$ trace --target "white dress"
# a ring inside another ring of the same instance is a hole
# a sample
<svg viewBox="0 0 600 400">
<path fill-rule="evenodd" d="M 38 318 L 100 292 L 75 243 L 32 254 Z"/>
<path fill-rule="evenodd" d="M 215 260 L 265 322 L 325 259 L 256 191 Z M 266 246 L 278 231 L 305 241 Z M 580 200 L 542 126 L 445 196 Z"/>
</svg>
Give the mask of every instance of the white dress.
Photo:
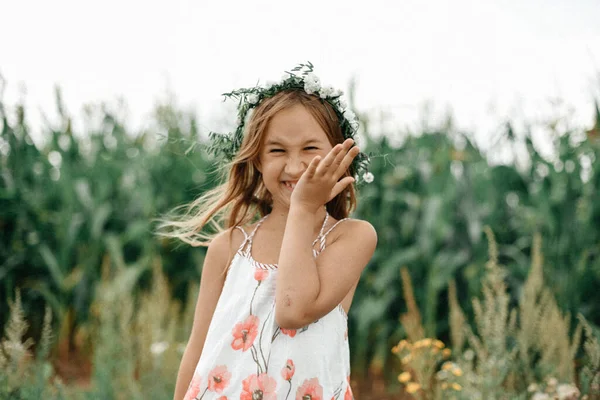
<svg viewBox="0 0 600 400">
<path fill-rule="evenodd" d="M 245 239 L 232 261 L 206 337 L 203 351 L 184 399 L 221 400 L 331 400 L 353 400 L 349 382 L 350 366 L 346 313 L 340 305 L 318 320 L 298 330 L 280 328 L 274 319 L 275 301 L 275 286 L 278 269 L 276 265 L 260 263 L 253 259 L 251 253 L 253 237 L 266 216 L 258 222 L 250 236 L 240 227 L 235 227 L 244 232 Z M 329 215 L 326 215 L 321 231 L 313 243 L 313 254 L 316 258 L 324 249 L 326 236 L 345 218 L 323 233 Z"/>
</svg>

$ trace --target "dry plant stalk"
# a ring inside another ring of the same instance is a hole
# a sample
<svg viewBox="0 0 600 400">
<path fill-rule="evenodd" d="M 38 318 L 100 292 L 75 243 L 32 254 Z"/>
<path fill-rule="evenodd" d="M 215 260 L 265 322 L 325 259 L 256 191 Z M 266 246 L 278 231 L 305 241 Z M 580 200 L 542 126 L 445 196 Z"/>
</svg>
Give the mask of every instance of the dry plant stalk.
<svg viewBox="0 0 600 400">
<path fill-rule="evenodd" d="M 454 351 L 454 362 L 446 362 L 438 372 L 441 351 L 451 352 L 440 341 L 437 349 L 430 346 L 434 339 L 423 339 L 423 329 L 410 278 L 406 268 L 402 268 L 403 289 L 408 311 L 400 317 L 409 340 L 403 340 L 391 350 L 401 358 L 404 372 L 398 376 L 406 391 L 422 399 L 439 398 L 470 399 L 474 398 L 493 399 L 525 398 L 528 386 L 542 382 L 556 382 L 555 387 L 577 391 L 571 384 L 574 380 L 574 356 L 580 344 L 582 327 L 578 325 L 573 336 L 570 335 L 570 316 L 562 313 L 549 289 L 544 287 L 540 235 L 534 237 L 532 253 L 532 266 L 517 307 L 510 307 L 511 300 L 505 280 L 506 270 L 498 263 L 498 248 L 491 228 L 485 227 L 489 248 L 489 260 L 486 264 L 481 298 L 473 298 L 474 320 L 473 328 L 469 325 L 458 301 L 456 285 L 453 281 L 449 285 L 448 301 L 450 309 L 450 335 Z M 600 349 L 595 359 L 600 365 Z M 462 352 L 466 340 L 469 348 Z"/>
<path fill-rule="evenodd" d="M 493 233 L 490 228 L 486 226 L 485 231 L 488 239 L 490 259 L 487 263 L 482 292 L 483 299 L 473 298 L 474 319 L 477 335 L 469 326 L 467 336 L 470 347 L 474 350 L 476 358 L 473 373 L 480 379 L 476 383 L 470 382 L 469 389 L 482 398 L 489 399 L 502 399 L 505 392 L 504 386 L 517 352 L 517 348 L 509 348 L 507 338 L 515 334 L 516 322 L 516 310 L 510 310 L 509 305 L 510 300 L 504 280 L 505 273 L 498 263 L 498 254 L 497 245 Z"/>
<path fill-rule="evenodd" d="M 17 289 L 15 295 L 15 301 L 9 304 L 10 312 L 10 317 L 5 330 L 5 336 L 2 340 L 0 348 L 0 369 L 6 373 L 8 387 L 16 387 L 20 381 L 27 379 L 28 365 L 31 360 L 31 355 L 30 350 L 33 345 L 33 340 L 29 338 L 23 342 L 23 339 L 29 326 L 25 318 L 21 298 L 21 291 Z"/>
<path fill-rule="evenodd" d="M 518 344 L 522 373 L 525 374 L 527 382 L 543 381 L 550 377 L 557 379 L 561 382 L 575 382 L 575 356 L 580 344 L 582 333 L 582 325 L 578 324 L 571 338 L 570 331 L 570 322 L 571 318 L 569 312 L 563 315 L 550 289 L 544 287 L 543 270 L 542 239 L 540 235 L 536 234 L 533 241 L 531 269 L 523 289 L 523 294 L 519 302 L 519 309 L 520 323 L 516 338 Z M 538 368 L 534 368 L 534 359 Z"/>
<path fill-rule="evenodd" d="M 409 272 L 406 267 L 402 267 L 401 270 L 403 293 L 407 306 L 407 312 L 400 316 L 400 320 L 405 330 L 410 341 L 415 342 L 425 337 L 424 330 L 422 323 L 421 315 L 415 299 L 412 283 Z"/>
<path fill-rule="evenodd" d="M 600 399 L 600 344 L 591 326 L 580 313 L 578 318 L 585 332 L 585 340 L 583 344 L 584 353 L 585 353 L 588 359 L 581 371 L 581 385 L 584 392 L 589 394 L 590 400 L 595 399 Z"/>
<path fill-rule="evenodd" d="M 169 379 L 178 371 L 174 369 L 178 364 L 179 359 L 177 338 L 178 328 L 180 324 L 181 306 L 179 302 L 172 300 L 167 279 L 162 270 L 162 265 L 159 259 L 155 259 L 153 263 L 153 276 L 151 290 L 140 296 L 139 309 L 135 322 L 134 333 L 138 339 L 136 352 L 138 356 L 137 362 L 141 378 L 156 382 L 156 378 Z"/>
<path fill-rule="evenodd" d="M 130 399 L 139 397 L 140 391 L 135 379 L 135 369 L 133 359 L 134 351 L 134 334 L 132 327 L 134 304 L 130 288 L 127 284 L 125 276 L 127 270 L 117 267 L 113 272 L 106 264 L 96 295 L 98 313 L 94 354 L 95 383 L 103 396 L 110 396 L 118 400 Z"/>
<path fill-rule="evenodd" d="M 463 348 L 465 341 L 465 336 L 466 318 L 458 300 L 457 293 L 456 284 L 454 280 L 451 280 L 449 284 L 448 300 L 449 308 L 449 313 L 450 335 L 452 346 L 452 351 L 456 354 L 460 354 Z"/>
<path fill-rule="evenodd" d="M 37 396 L 47 396 L 49 391 L 57 388 L 55 384 L 47 382 L 52 370 L 46 362 L 52 343 L 52 315 L 51 308 L 46 304 L 43 321 L 42 332 L 37 350 L 37 356 L 31 350 L 34 343 L 33 339 L 29 338 L 23 341 L 29 325 L 25 319 L 20 290 L 16 289 L 15 300 L 9 304 L 10 310 L 9 320 L 5 329 L 5 336 L 0 339 L 0 381 L 0 398 L 26 397 L 30 395 Z"/>
</svg>

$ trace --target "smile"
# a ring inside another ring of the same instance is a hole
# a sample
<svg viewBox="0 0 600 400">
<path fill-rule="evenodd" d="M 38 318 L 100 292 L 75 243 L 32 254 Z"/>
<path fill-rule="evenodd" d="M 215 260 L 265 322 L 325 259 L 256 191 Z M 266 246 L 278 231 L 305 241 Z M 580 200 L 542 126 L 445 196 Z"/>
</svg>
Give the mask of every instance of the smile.
<svg viewBox="0 0 600 400">
<path fill-rule="evenodd" d="M 293 190 L 295 187 L 297 183 L 298 182 L 294 182 L 284 181 L 283 183 L 288 189 Z"/>
</svg>

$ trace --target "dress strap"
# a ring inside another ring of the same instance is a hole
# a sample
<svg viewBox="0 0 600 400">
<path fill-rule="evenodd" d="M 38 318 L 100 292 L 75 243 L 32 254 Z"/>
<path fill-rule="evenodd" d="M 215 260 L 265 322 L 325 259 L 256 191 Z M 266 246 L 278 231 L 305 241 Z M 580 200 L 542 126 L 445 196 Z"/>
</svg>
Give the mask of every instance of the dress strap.
<svg viewBox="0 0 600 400">
<path fill-rule="evenodd" d="M 323 226 L 319 235 L 313 242 L 313 254 L 315 258 L 325 249 L 326 245 L 326 238 L 329 233 L 338 225 L 342 222 L 351 219 L 349 218 L 345 218 L 336 222 L 327 232 L 323 234 L 323 232 L 325 224 Z M 319 242 L 319 246 L 318 250 L 314 249 L 314 246 Z M 327 216 L 325 220 L 326 222 L 327 220 Z"/>
<path fill-rule="evenodd" d="M 249 236 L 244 229 L 240 226 L 235 226 L 235 228 L 240 230 L 243 234 L 244 236 L 244 240 L 240 246 L 238 250 L 239 251 L 243 251 L 243 250 L 247 243 L 249 239 Z"/>
<path fill-rule="evenodd" d="M 238 228 L 244 233 L 245 239 L 239 249 L 242 253 L 246 252 L 246 253 L 251 251 L 252 243 L 253 238 L 256 232 L 259 227 L 264 221 L 267 218 L 268 214 L 267 214 L 259 220 L 254 228 L 250 234 L 249 236 L 244 229 L 238 226 L 235 227 Z"/>
<path fill-rule="evenodd" d="M 321 237 L 323 234 L 324 230 L 329 218 L 329 215 L 327 211 L 326 210 L 326 215 L 325 217 L 319 233 L 318 237 Z M 313 241 L 313 247 L 314 245 L 315 241 L 314 243 Z"/>
<path fill-rule="evenodd" d="M 268 214 L 266 215 L 260 219 L 247 239 L 251 242 L 257 230 L 264 221 L 268 216 Z"/>
<path fill-rule="evenodd" d="M 323 235 L 324 234 L 324 230 L 329 218 L 329 215 L 327 211 L 326 210 L 326 215 L 324 219 L 323 223 L 320 229 L 320 231 L 317 237 L 312 243 L 312 247 L 314 248 L 315 245 L 320 239 Z M 314 254 L 314 250 L 313 249 L 313 254 Z"/>
</svg>

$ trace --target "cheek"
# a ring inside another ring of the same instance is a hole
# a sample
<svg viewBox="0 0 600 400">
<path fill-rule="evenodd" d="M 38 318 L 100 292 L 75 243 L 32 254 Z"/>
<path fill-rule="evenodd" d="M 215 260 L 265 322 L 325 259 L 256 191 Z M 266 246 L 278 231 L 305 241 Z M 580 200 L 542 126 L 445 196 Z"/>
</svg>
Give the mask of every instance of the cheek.
<svg viewBox="0 0 600 400">
<path fill-rule="evenodd" d="M 262 165 L 262 172 L 263 176 L 268 176 L 272 177 L 273 174 L 279 174 L 279 172 L 282 167 L 283 163 L 279 160 L 275 159 L 271 159 L 266 162 Z"/>
</svg>

